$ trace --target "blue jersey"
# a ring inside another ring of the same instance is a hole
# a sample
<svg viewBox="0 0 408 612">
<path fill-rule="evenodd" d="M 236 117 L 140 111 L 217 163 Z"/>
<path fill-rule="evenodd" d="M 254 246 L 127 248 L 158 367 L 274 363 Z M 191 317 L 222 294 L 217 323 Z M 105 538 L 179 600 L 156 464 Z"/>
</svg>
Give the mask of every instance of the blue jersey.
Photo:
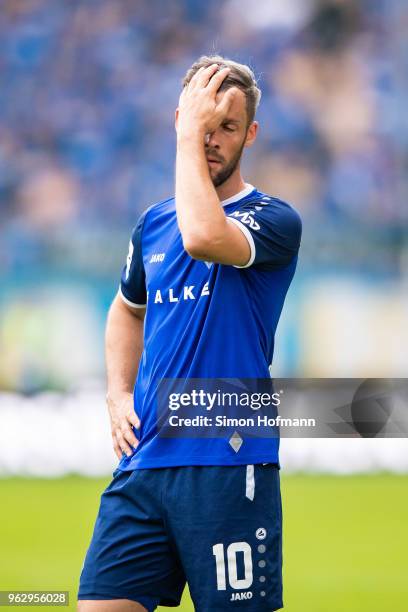
<svg viewBox="0 0 408 612">
<path fill-rule="evenodd" d="M 184 249 L 177 222 L 174 198 L 155 204 L 142 214 L 132 234 L 127 261 L 122 273 L 120 292 L 122 299 L 134 308 L 146 306 L 144 329 L 144 347 L 134 391 L 135 408 L 142 425 L 137 434 L 140 442 L 132 457 L 124 456 L 119 467 L 123 470 L 190 465 L 236 465 L 260 463 L 278 463 L 279 438 L 243 439 L 237 446 L 228 438 L 166 438 L 158 435 L 157 418 L 157 386 L 162 379 L 187 378 L 229 378 L 264 379 L 269 377 L 274 348 L 274 336 L 287 291 L 294 275 L 301 236 L 301 221 L 299 215 L 289 204 L 261 192 L 247 184 L 244 190 L 221 203 L 227 216 L 245 235 L 250 246 L 250 261 L 243 267 L 194 260 Z"/>
</svg>

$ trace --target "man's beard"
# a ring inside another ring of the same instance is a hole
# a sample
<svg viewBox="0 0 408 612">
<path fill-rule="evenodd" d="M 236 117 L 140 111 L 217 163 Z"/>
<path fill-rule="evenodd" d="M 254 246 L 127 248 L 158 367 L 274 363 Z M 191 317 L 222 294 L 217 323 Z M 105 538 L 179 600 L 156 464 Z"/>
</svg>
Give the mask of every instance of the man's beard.
<svg viewBox="0 0 408 612">
<path fill-rule="evenodd" d="M 222 169 L 218 172 L 212 180 L 214 187 L 218 187 L 228 180 L 233 173 L 236 169 L 240 161 L 245 143 L 245 139 L 238 152 L 228 164 Z"/>
</svg>

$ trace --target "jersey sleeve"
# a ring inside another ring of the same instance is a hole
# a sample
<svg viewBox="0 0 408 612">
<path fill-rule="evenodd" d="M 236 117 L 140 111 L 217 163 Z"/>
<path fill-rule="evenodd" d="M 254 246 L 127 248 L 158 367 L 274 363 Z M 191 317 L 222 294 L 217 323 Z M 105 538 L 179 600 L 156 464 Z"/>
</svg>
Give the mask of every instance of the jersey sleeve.
<svg viewBox="0 0 408 612">
<path fill-rule="evenodd" d="M 143 214 L 139 219 L 137 224 L 133 230 L 129 245 L 129 249 L 126 261 L 126 265 L 123 267 L 119 292 L 121 297 L 125 303 L 134 308 L 144 308 L 146 305 L 146 290 L 145 273 L 142 252 L 142 234 L 145 215 Z"/>
<path fill-rule="evenodd" d="M 257 266 L 267 269 L 278 269 L 287 266 L 298 253 L 301 238 L 302 226 L 299 214 L 289 205 L 273 198 L 263 198 L 262 201 L 245 203 L 241 208 L 231 213 L 228 217 L 244 234 L 249 244 L 251 253 L 248 263 L 244 266 L 233 266 L 239 268 L 247 268 L 251 266 Z"/>
</svg>

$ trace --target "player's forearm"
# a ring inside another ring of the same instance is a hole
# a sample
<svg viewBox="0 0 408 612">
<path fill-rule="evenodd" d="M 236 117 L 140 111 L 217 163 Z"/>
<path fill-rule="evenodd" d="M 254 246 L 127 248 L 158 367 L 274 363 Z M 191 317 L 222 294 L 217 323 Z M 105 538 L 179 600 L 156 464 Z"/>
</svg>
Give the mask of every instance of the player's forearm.
<svg viewBox="0 0 408 612">
<path fill-rule="evenodd" d="M 210 176 L 204 148 L 204 134 L 197 133 L 192 135 L 178 137 L 177 146 L 176 171 L 176 206 L 178 222 L 184 245 L 187 251 L 196 251 L 205 250 L 206 246 L 216 243 L 224 235 L 226 224 L 226 218 Z"/>
<path fill-rule="evenodd" d="M 106 329 L 105 342 L 105 350 L 107 374 L 107 385 L 108 395 L 114 395 L 126 392 L 132 393 L 143 348 L 143 319 L 132 313 L 128 309 L 117 297 L 113 303 L 109 312 Z"/>
</svg>

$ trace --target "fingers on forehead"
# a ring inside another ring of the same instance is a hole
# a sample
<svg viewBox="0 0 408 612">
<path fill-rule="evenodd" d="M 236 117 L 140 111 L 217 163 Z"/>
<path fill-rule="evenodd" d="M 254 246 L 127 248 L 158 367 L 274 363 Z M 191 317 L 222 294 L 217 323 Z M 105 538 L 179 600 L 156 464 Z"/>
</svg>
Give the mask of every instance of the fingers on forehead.
<svg viewBox="0 0 408 612">
<path fill-rule="evenodd" d="M 196 81 L 204 71 L 212 67 L 210 66 L 207 67 L 201 66 L 193 76 L 191 79 L 191 83 L 192 81 Z"/>
<path fill-rule="evenodd" d="M 229 73 L 229 68 L 221 68 L 217 73 L 212 76 L 209 82 L 209 86 L 216 90 L 217 90 L 228 75 Z"/>
<path fill-rule="evenodd" d="M 193 76 L 192 79 L 196 79 L 199 74 L 204 70 L 204 66 L 201 66 L 196 72 Z"/>
<path fill-rule="evenodd" d="M 210 78 L 210 75 L 214 73 L 219 70 L 219 68 L 218 64 L 212 64 L 206 67 L 200 67 L 191 80 L 204 80 Z"/>
</svg>

